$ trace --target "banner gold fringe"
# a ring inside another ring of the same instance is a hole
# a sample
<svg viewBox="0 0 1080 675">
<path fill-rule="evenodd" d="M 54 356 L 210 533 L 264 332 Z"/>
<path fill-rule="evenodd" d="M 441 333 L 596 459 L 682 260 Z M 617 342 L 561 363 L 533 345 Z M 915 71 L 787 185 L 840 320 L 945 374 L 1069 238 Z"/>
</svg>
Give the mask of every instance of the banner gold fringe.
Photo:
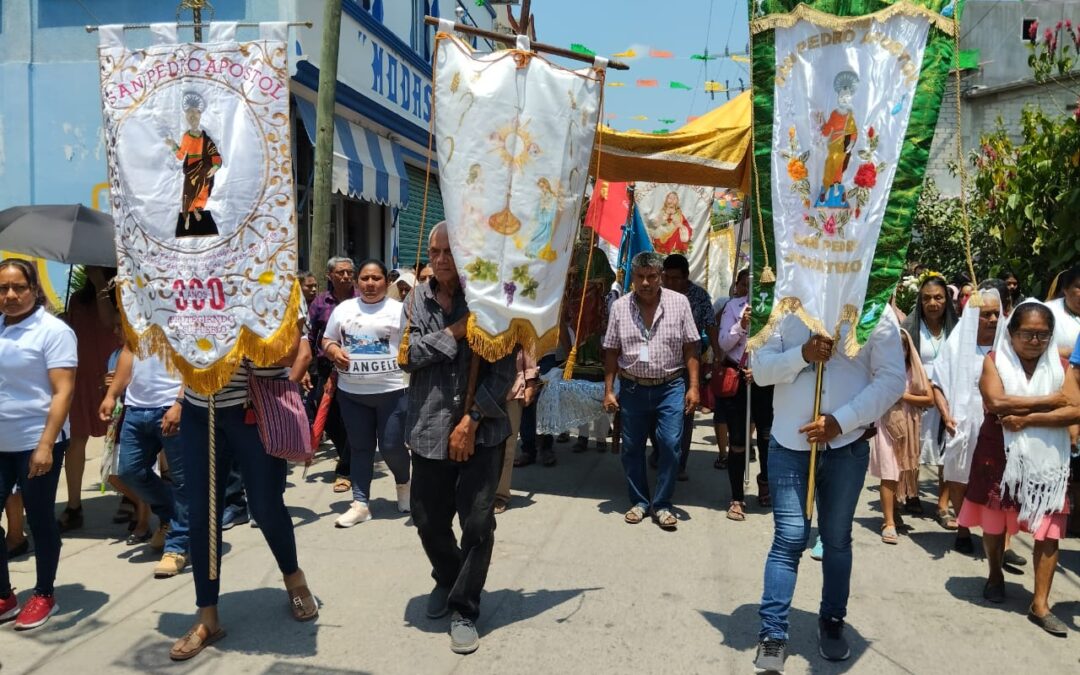
<svg viewBox="0 0 1080 675">
<path fill-rule="evenodd" d="M 516 346 L 520 345 L 534 354 L 543 354 L 556 349 L 559 334 L 558 325 L 541 336 L 537 335 L 534 328 L 527 319 L 519 318 L 512 319 L 507 330 L 496 335 L 489 334 L 476 324 L 476 314 L 470 314 L 467 326 L 467 338 L 470 348 L 478 355 L 488 362 L 494 362 L 512 353 Z"/>
<path fill-rule="evenodd" d="M 830 29 L 841 29 L 868 24 L 876 21 L 883 22 L 898 15 L 925 17 L 936 27 L 947 35 L 956 35 L 957 23 L 925 7 L 907 2 L 899 2 L 873 13 L 851 17 L 840 17 L 799 3 L 790 13 L 776 13 L 751 21 L 751 34 L 755 35 L 762 32 L 780 27 L 789 28 L 795 25 L 801 19 L 818 26 Z"/>
<path fill-rule="evenodd" d="M 208 368 L 195 368 L 176 352 L 160 326 L 152 325 L 141 335 L 135 333 L 128 321 L 121 302 L 119 311 L 125 341 L 135 354 L 144 358 L 155 355 L 179 372 L 185 385 L 201 395 L 208 396 L 224 387 L 246 357 L 259 367 L 270 366 L 283 358 L 293 349 L 299 329 L 297 325 L 302 298 L 299 280 L 294 279 L 289 301 L 278 329 L 268 338 L 261 338 L 246 327 L 241 328 L 237 341 L 229 352 Z M 122 292 L 122 286 L 118 285 L 118 294 Z"/>
<path fill-rule="evenodd" d="M 843 307 L 834 330 L 831 334 L 819 319 L 810 316 L 804 308 L 801 299 L 794 297 L 786 297 L 776 303 L 765 326 L 747 342 L 746 349 L 752 352 L 762 347 L 778 328 L 783 319 L 790 315 L 795 315 L 814 334 L 831 337 L 835 342 L 840 342 L 840 332 L 845 323 L 849 325 L 848 333 L 842 344 L 843 352 L 850 358 L 856 357 L 861 349 L 856 333 L 856 325 L 859 320 L 859 309 L 849 304 Z"/>
</svg>

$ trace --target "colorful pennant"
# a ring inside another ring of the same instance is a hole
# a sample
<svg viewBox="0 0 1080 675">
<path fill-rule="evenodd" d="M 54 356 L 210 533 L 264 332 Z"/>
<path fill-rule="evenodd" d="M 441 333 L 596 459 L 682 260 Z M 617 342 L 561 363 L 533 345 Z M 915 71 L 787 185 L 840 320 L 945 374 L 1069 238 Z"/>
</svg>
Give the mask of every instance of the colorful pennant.
<svg viewBox="0 0 1080 675">
<path fill-rule="evenodd" d="M 682 90 L 692 90 L 692 87 L 684 83 L 676 81 L 670 81 L 669 86 L 671 89 Z"/>
<path fill-rule="evenodd" d="M 580 54 L 591 56 L 595 56 L 596 52 L 590 49 L 584 45 L 579 43 L 572 43 L 570 47 L 571 51 Z"/>
<path fill-rule="evenodd" d="M 677 120 L 670 118 L 659 118 L 658 121 L 666 125 L 674 124 Z"/>
<path fill-rule="evenodd" d="M 736 62 L 748 64 L 752 63 L 750 57 L 741 55 L 733 55 L 729 58 Z"/>
<path fill-rule="evenodd" d="M 637 87 L 642 88 L 653 88 L 658 87 L 658 80 L 654 79 L 638 79 L 636 82 Z"/>
<path fill-rule="evenodd" d="M 649 52 L 649 56 L 652 58 L 659 58 L 670 59 L 674 56 L 672 52 L 664 50 L 650 49 Z"/>
<path fill-rule="evenodd" d="M 622 52 L 616 53 L 611 56 L 616 57 L 614 58 L 632 59 L 637 57 L 637 54 L 635 50 L 631 48 Z"/>
<path fill-rule="evenodd" d="M 637 121 L 645 121 L 649 119 L 647 116 L 642 115 L 638 115 L 630 118 L 631 119 Z"/>
<path fill-rule="evenodd" d="M 607 81 L 607 86 L 612 87 L 625 87 L 626 85 L 625 83 L 621 82 L 609 81 L 608 83 Z"/>
<path fill-rule="evenodd" d="M 718 59 L 719 57 L 715 55 L 701 54 L 695 54 L 690 57 L 691 60 L 709 61 Z"/>
</svg>

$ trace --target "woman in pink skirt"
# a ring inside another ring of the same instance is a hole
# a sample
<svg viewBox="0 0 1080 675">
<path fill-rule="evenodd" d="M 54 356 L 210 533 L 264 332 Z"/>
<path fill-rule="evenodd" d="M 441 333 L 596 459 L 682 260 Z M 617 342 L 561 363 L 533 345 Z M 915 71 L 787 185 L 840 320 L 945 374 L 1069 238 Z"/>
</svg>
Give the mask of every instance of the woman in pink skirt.
<svg viewBox="0 0 1080 675">
<path fill-rule="evenodd" d="M 985 358 L 980 388 L 987 412 L 975 449 L 968 486 L 958 522 L 964 527 L 980 527 L 990 571 L 983 597 L 999 604 L 1006 598 L 1002 567 L 1006 532 L 1014 534 L 1021 529 L 1034 535 L 1035 588 L 1028 619 L 1052 635 L 1066 636 L 1067 626 L 1050 612 L 1048 598 L 1058 560 L 1058 543 L 1066 531 L 1068 505 L 1065 497 L 1069 471 L 1070 441 L 1068 425 L 1080 422 L 1080 386 L 1071 374 L 1067 379 L 1060 356 L 1048 347 L 1054 331 L 1054 316 L 1045 304 L 1028 300 L 1017 307 L 1010 318 L 1007 332 L 999 337 L 995 350 Z"/>
<path fill-rule="evenodd" d="M 883 521 L 881 532 L 882 542 L 895 545 L 898 541 L 896 515 L 897 500 L 905 501 L 918 495 L 918 478 L 920 454 L 921 418 L 924 410 L 934 405 L 934 398 L 929 380 L 915 351 L 911 336 L 901 328 L 902 341 L 907 371 L 907 388 L 902 398 L 879 420 L 875 442 L 872 446 L 869 469 L 872 475 L 880 479 L 880 492 Z"/>
</svg>

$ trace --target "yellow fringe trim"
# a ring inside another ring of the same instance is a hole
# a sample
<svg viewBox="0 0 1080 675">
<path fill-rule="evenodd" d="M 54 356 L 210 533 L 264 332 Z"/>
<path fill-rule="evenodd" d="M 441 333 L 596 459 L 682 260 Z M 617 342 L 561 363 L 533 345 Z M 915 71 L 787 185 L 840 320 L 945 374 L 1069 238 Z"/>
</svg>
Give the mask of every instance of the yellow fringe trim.
<svg viewBox="0 0 1080 675">
<path fill-rule="evenodd" d="M 476 314 L 470 314 L 467 326 L 467 338 L 470 348 L 488 362 L 494 362 L 512 353 L 515 347 L 520 345 L 534 354 L 542 354 L 554 350 L 558 343 L 559 332 L 557 325 L 539 337 L 530 322 L 522 318 L 513 318 L 507 330 L 496 335 L 490 335 L 476 324 Z"/>
<path fill-rule="evenodd" d="M 397 357 L 398 364 L 402 366 L 408 365 L 409 337 L 410 330 L 408 325 L 406 325 L 403 330 L 398 352 Z"/>
<path fill-rule="evenodd" d="M 789 13 L 770 14 L 751 22 L 751 34 L 755 35 L 771 29 L 792 27 L 801 19 L 818 26 L 834 30 L 869 24 L 875 21 L 883 22 L 900 15 L 926 18 L 936 27 L 947 35 L 955 35 L 956 23 L 925 7 L 907 2 L 899 2 L 870 14 L 846 17 L 837 16 L 815 9 L 804 4 L 799 4 Z"/>
<path fill-rule="evenodd" d="M 578 351 L 576 343 L 575 346 L 570 351 L 566 362 L 564 366 L 563 377 L 564 380 L 573 380 L 573 373 L 576 366 L 577 355 Z"/>
<path fill-rule="evenodd" d="M 229 352 L 208 368 L 198 368 L 189 363 L 174 349 L 160 326 L 152 325 L 141 335 L 136 333 L 129 323 L 123 309 L 123 303 L 119 302 L 122 327 L 126 343 L 140 357 L 156 356 L 180 373 L 184 384 L 197 393 L 207 396 L 218 391 L 227 384 L 240 365 L 243 358 L 248 358 L 258 367 L 270 366 L 283 358 L 293 349 L 299 329 L 297 322 L 299 318 L 302 295 L 299 280 L 294 280 L 289 300 L 280 326 L 269 338 L 263 339 L 246 327 L 241 327 L 237 340 Z"/>
<path fill-rule="evenodd" d="M 840 332 L 845 323 L 850 327 L 842 344 L 843 352 L 850 358 L 857 357 L 861 347 L 857 339 L 857 326 L 860 316 L 859 309 L 850 304 L 843 307 L 834 329 L 831 334 L 820 319 L 810 316 L 804 308 L 801 299 L 794 297 L 785 297 L 775 304 L 769 319 L 764 328 L 748 340 L 746 349 L 752 352 L 763 346 L 780 325 L 781 321 L 789 315 L 796 315 L 812 333 L 831 337 L 835 342 L 840 342 Z"/>
</svg>

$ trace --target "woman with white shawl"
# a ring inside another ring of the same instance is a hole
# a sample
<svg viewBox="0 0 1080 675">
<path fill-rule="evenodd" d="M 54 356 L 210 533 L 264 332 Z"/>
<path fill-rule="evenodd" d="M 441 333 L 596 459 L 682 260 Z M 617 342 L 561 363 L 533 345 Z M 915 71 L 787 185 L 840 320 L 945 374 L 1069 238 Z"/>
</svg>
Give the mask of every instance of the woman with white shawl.
<svg viewBox="0 0 1080 675">
<path fill-rule="evenodd" d="M 943 451 L 943 475 L 953 508 L 958 514 L 962 505 L 976 443 L 984 417 L 982 397 L 979 390 L 979 381 L 986 355 L 993 350 L 999 327 L 1005 328 L 999 292 L 992 288 L 978 292 L 982 306 L 967 305 L 957 326 L 949 337 L 937 364 L 934 379 L 935 386 L 940 388 L 945 400 L 942 410 L 944 424 L 948 432 Z M 975 551 L 969 528 L 959 526 L 953 548 L 960 553 L 970 554 Z M 1009 560 L 1013 564 L 1019 564 L 1017 560 Z"/>
<path fill-rule="evenodd" d="M 959 520 L 966 527 L 981 527 L 990 573 L 982 595 L 991 602 L 1002 603 L 1006 595 L 1002 570 L 1005 545 L 1004 532 L 1016 533 L 1021 527 L 1034 536 L 1035 590 L 1027 618 L 1051 635 L 1066 636 L 1066 625 L 1050 613 L 1048 597 L 1058 559 L 1058 542 L 1065 534 L 1068 510 L 1066 487 L 1069 475 L 1070 425 L 1080 423 L 1080 385 L 1072 374 L 1067 379 L 1058 351 L 1049 348 L 1054 332 L 1054 317 L 1047 305 L 1030 299 L 1018 305 L 1010 319 L 1008 329 L 999 336 L 994 351 L 984 361 L 980 387 L 987 414 L 981 428 L 972 463 L 968 487 Z"/>
</svg>

